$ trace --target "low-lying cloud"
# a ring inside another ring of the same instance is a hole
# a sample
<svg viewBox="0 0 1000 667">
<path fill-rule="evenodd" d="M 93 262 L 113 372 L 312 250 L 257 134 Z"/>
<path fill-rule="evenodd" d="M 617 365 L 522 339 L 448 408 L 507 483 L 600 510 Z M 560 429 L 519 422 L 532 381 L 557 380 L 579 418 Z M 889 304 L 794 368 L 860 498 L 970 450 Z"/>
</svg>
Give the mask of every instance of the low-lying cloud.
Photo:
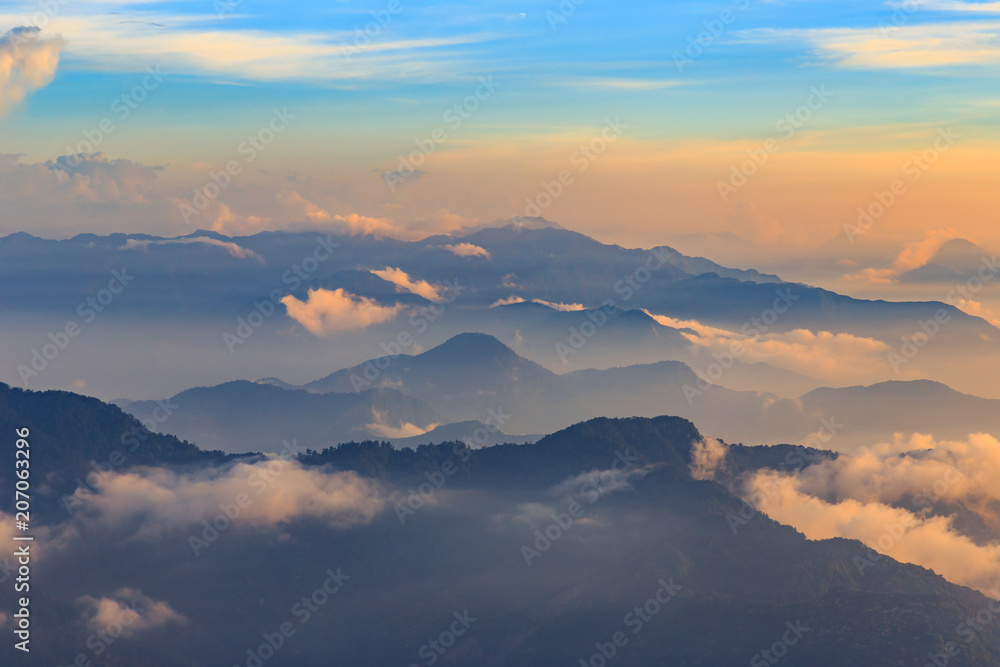
<svg viewBox="0 0 1000 667">
<path fill-rule="evenodd" d="M 442 285 L 434 285 L 424 280 L 415 280 L 409 276 L 406 272 L 399 268 L 387 267 L 385 269 L 379 270 L 372 270 L 371 273 L 383 279 L 396 285 L 398 290 L 405 291 L 421 296 L 432 301 L 439 301 L 445 289 Z"/>
<path fill-rule="evenodd" d="M 310 289 L 306 301 L 302 301 L 291 295 L 284 297 L 281 301 L 285 306 L 290 317 L 302 325 L 311 333 L 319 337 L 325 337 L 337 332 L 362 329 L 391 320 L 396 317 L 403 308 L 400 304 L 385 306 L 370 298 L 353 295 L 341 288 L 332 291 L 324 289 Z"/>
<path fill-rule="evenodd" d="M 378 484 L 351 472 L 330 473 L 304 467 L 295 462 L 278 459 L 266 459 L 252 463 L 239 463 L 223 469 L 212 469 L 191 473 L 180 473 L 162 468 L 149 468 L 104 476 L 93 491 L 80 489 L 75 492 L 81 508 L 78 513 L 82 521 L 95 523 L 106 530 L 121 526 L 133 532 L 136 538 L 154 538 L 169 531 L 182 529 L 218 515 L 226 504 L 238 503 L 241 495 L 250 499 L 241 506 L 239 524 L 253 527 L 268 527 L 305 517 L 319 518 L 332 527 L 345 528 L 370 522 L 386 505 L 386 495 Z"/>
<path fill-rule="evenodd" d="M 121 250 L 146 250 L 151 246 L 201 244 L 218 247 L 224 250 L 233 257 L 239 259 L 253 259 L 264 264 L 264 258 L 252 250 L 240 246 L 234 242 L 228 242 L 209 237 L 200 236 L 183 238 L 150 240 L 129 239 Z"/>
<path fill-rule="evenodd" d="M 490 254 L 485 248 L 469 243 L 464 242 L 462 243 L 442 246 L 442 248 L 460 257 L 482 257 L 488 260 L 492 258 Z"/>
<path fill-rule="evenodd" d="M 83 619 L 86 626 L 93 631 L 108 633 L 114 636 L 131 637 L 138 633 L 172 624 L 187 624 L 187 618 L 173 609 L 167 602 L 154 600 L 137 589 L 122 588 L 115 591 L 113 596 L 97 598 L 88 595 L 80 598 L 79 602 L 84 608 Z"/>
<path fill-rule="evenodd" d="M 1000 442 L 994 436 L 976 433 L 964 441 L 937 442 L 925 435 L 868 448 L 786 474 L 770 470 L 757 472 L 744 483 L 743 497 L 774 519 L 794 527 L 811 539 L 854 538 L 897 560 L 928 567 L 953 582 L 987 593 L 995 588 L 1000 570 Z M 962 509 L 977 516 L 989 530 L 989 537 L 966 535 L 956 524 L 957 512 Z"/>
</svg>

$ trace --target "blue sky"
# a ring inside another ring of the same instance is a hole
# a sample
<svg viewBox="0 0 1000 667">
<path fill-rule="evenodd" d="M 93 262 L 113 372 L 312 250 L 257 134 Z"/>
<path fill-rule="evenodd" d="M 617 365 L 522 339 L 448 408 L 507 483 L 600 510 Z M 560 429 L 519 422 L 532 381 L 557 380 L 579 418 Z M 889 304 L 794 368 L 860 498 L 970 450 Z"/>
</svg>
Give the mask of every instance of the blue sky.
<svg viewBox="0 0 1000 667">
<path fill-rule="evenodd" d="M 276 108 L 289 108 L 296 117 L 292 128 L 261 158 L 255 173 L 279 180 L 308 175 L 340 193 L 335 201 L 313 202 L 327 213 L 391 217 L 407 224 L 446 212 L 469 219 L 513 213 L 577 142 L 588 138 L 613 116 L 627 119 L 627 137 L 615 157 L 604 161 L 608 193 L 633 183 L 638 236 L 645 238 L 658 218 L 656 188 L 672 175 L 664 161 L 686 174 L 697 173 L 706 192 L 743 151 L 775 134 L 776 122 L 802 105 L 817 85 L 835 91 L 834 101 L 816 111 L 785 153 L 851 152 L 871 168 L 873 184 L 889 176 L 894 152 L 921 149 L 939 126 L 957 124 L 980 145 L 993 145 L 998 112 L 996 66 L 1000 61 L 1000 3 L 941 0 L 902 3 L 738 0 L 726 2 L 421 2 L 408 0 L 368 2 L 142 2 L 7 2 L 0 10 L 0 31 L 20 25 L 40 25 L 38 39 L 59 57 L 50 81 L 27 89 L 25 100 L 0 106 L 0 154 L 19 155 L 21 164 L 40 164 L 76 150 L 89 131 L 112 113 L 112 103 L 144 80 L 146 68 L 159 68 L 165 79 L 99 145 L 107 158 L 160 167 L 156 188 L 195 188 L 209 169 L 225 163 L 243 137 L 261 127 Z M 376 172 L 392 172 L 415 143 L 441 125 L 443 113 L 476 90 L 480 77 L 491 77 L 498 87 L 427 161 L 426 176 L 405 195 L 380 189 Z M 676 201 L 688 226 L 721 228 L 737 212 L 714 201 Z M 579 218 L 587 229 L 602 230 L 586 211 L 605 216 L 617 203 L 611 200 L 599 207 L 567 196 L 551 212 Z M 480 183 L 495 180 L 502 192 L 471 191 L 460 175 L 474 172 Z M 228 206 L 251 216 L 251 203 L 234 199 Z M 763 194 L 749 204 L 768 207 L 776 195 Z M 809 165 L 817 180 L 828 167 L 814 159 Z M 176 223 L 157 213 L 158 228 Z M 246 188 L 280 187 L 257 180 Z M 683 54 L 700 35 L 702 46 Z"/>
</svg>

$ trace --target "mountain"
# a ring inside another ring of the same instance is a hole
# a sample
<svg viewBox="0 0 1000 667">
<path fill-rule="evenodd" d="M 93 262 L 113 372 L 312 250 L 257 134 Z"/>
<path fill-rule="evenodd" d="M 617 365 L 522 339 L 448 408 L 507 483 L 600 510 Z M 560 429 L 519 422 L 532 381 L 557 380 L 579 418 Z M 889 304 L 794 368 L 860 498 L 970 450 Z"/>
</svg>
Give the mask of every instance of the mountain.
<svg viewBox="0 0 1000 667">
<path fill-rule="evenodd" d="M 942 316 L 948 322 L 906 367 L 904 378 L 929 377 L 969 393 L 995 392 L 985 379 L 999 358 L 1000 330 L 946 303 L 865 301 L 805 285 L 780 282 L 777 276 L 726 267 L 664 247 L 641 249 L 605 244 L 581 234 L 550 225 L 520 230 L 509 225 L 483 228 L 466 236 L 436 236 L 410 242 L 375 237 L 272 232 L 240 237 L 197 232 L 177 240 L 141 235 L 82 236 L 57 242 L 19 234 L 0 244 L 0 309 L 30 326 L 31 337 L 0 339 L 0 352 L 22 358 L 102 291 L 119 271 L 134 277 L 91 326 L 102 334 L 82 336 L 73 346 L 89 358 L 126 355 L 136 361 L 127 368 L 133 385 L 123 390 L 106 364 L 86 371 L 97 376 L 88 386 L 107 385 L 107 396 L 134 394 L 163 395 L 190 384 L 213 385 L 233 376 L 306 378 L 314 359 L 330 359 L 334 369 L 373 357 L 404 332 L 414 343 L 410 353 L 432 347 L 462 332 L 492 333 L 529 359 L 558 371 L 680 360 L 696 368 L 702 361 L 682 354 L 684 332 L 655 326 L 641 314 L 698 322 L 737 333 L 748 329 L 764 336 L 781 336 L 802 330 L 865 338 L 867 347 L 887 346 L 886 355 L 920 332 L 920 323 Z M 350 323 L 332 335 L 318 336 L 290 318 L 283 301 L 288 295 L 305 301 L 311 289 L 341 290 L 397 309 L 364 329 Z M 572 355 L 560 355 L 555 344 L 585 323 L 580 319 L 613 307 L 623 315 Z M 411 280 L 459 287 L 455 300 L 436 304 L 370 272 L 389 267 L 406 274 Z M 775 376 L 754 387 L 742 368 L 732 374 L 734 386 L 788 396 L 811 387 L 808 379 Z M 40 386 L 68 387 L 82 376 L 61 359 L 57 365 L 67 370 L 48 373 Z M 556 314 L 543 312 L 540 320 L 526 308 L 496 311 L 492 305 L 520 300 L 553 304 Z M 205 361 L 223 350 L 241 361 L 224 373 Z M 173 361 L 168 364 L 147 354 L 149 336 L 158 336 Z M 877 377 L 862 372 L 850 382 L 892 379 L 887 361 Z M 12 382 L 20 380 L 15 363 L 0 378 Z M 473 246 L 473 254 L 454 254 L 462 243 Z M 766 331 L 752 323 L 767 320 Z"/>
<path fill-rule="evenodd" d="M 424 434 L 400 438 L 383 438 L 397 448 L 409 448 L 414 449 L 421 445 L 425 445 L 437 443 L 461 442 L 474 449 L 501 444 L 522 444 L 534 442 L 540 439 L 542 435 L 524 435 L 514 436 L 508 435 L 491 424 L 478 421 L 467 421 L 441 425 L 429 430 Z"/>
<path fill-rule="evenodd" d="M 101 664 L 176 667 L 192 664 L 255 664 L 263 654 L 300 667 L 328 666 L 331 654 L 343 663 L 372 665 L 425 664 L 433 656 L 451 665 L 509 665 L 600 664 L 602 651 L 622 665 L 674 664 L 701 667 L 750 663 L 777 645 L 784 664 L 832 667 L 848 664 L 897 665 L 922 661 L 964 637 L 955 630 L 990 604 L 982 594 L 949 583 L 929 570 L 881 557 L 872 571 L 857 568 L 857 559 L 871 554 L 863 543 L 844 539 L 812 540 L 761 515 L 733 529 L 730 517 L 745 511 L 745 503 L 717 482 L 693 480 L 689 470 L 701 435 L 691 423 L 671 416 L 652 419 L 592 419 L 526 445 L 497 446 L 473 451 L 441 445 L 403 451 L 375 442 L 351 443 L 302 456 L 303 473 L 333 486 L 347 474 L 383 490 L 393 501 L 368 522 L 346 527 L 295 517 L 264 525 L 239 517 L 223 525 L 196 556 L 189 541 L 207 529 L 180 497 L 162 497 L 157 505 L 178 524 L 158 527 L 140 514 L 124 533 L 111 514 L 87 524 L 66 518 L 61 547 L 45 551 L 45 585 L 33 590 L 34 664 L 66 664 L 66 656 L 89 655 L 95 631 L 80 619 L 101 600 L 115 610 L 122 594 L 147 601 L 142 618 L 123 639 L 101 644 Z M 977 625 L 976 641 L 961 644 L 963 665 L 995 666 L 1000 629 L 994 622 Z M 197 495 L 210 494 L 227 469 L 207 467 L 195 478 Z M 742 448 L 736 458 L 749 469 L 770 465 L 771 451 Z M 3 644 L 0 659 L 13 663 L 11 642 Z M 153 470 L 145 480 L 160 480 L 165 473 Z"/>
<path fill-rule="evenodd" d="M 479 444 L 531 441 L 538 437 L 507 435 L 551 433 L 599 413 L 609 417 L 650 417 L 668 413 L 695 421 L 711 436 L 751 444 L 806 443 L 821 433 L 823 445 L 842 451 L 894 440 L 894 433 L 924 433 L 940 438 L 963 438 L 974 431 L 1000 435 L 1000 401 L 960 393 L 940 383 L 925 381 L 893 381 L 865 387 L 819 388 L 790 399 L 757 390 L 731 389 L 724 385 L 754 384 L 754 366 L 733 366 L 713 385 L 679 360 L 557 374 L 523 357 L 486 334 L 462 334 L 422 354 L 378 358 L 334 373 L 294 390 L 283 384 L 232 383 L 183 393 L 169 400 L 194 409 L 180 409 L 163 430 L 229 452 L 272 451 L 292 435 L 313 449 L 361 437 L 378 437 L 407 447 L 443 439 L 467 441 L 476 430 L 470 422 L 489 425 Z M 140 402 L 125 406 L 128 412 L 142 416 L 157 404 Z M 777 369 L 765 368 L 762 375 L 777 373 Z"/>
<path fill-rule="evenodd" d="M 0 432 L 5 434 L 0 440 L 0 456 L 9 463 L 0 467 L 0 493 L 12 497 L 16 478 L 14 464 L 17 438 L 15 432 L 25 428 L 29 429 L 30 463 L 35 484 L 48 492 L 38 497 L 42 505 L 35 504 L 39 514 L 65 514 L 59 496 L 71 493 L 83 481 L 99 478 L 109 471 L 121 472 L 136 466 L 160 464 L 195 464 L 221 461 L 226 458 L 220 451 L 205 451 L 186 441 L 153 432 L 139 420 L 118 408 L 95 399 L 68 392 L 49 391 L 41 392 L 27 391 L 0 383 Z"/>
<path fill-rule="evenodd" d="M 274 384 L 234 381 L 219 386 L 190 389 L 163 401 L 136 401 L 125 406 L 125 411 L 147 421 L 164 405 L 170 406 L 171 415 L 157 424 L 161 430 L 194 441 L 201 446 L 232 452 L 277 452 L 282 450 L 284 442 L 296 441 L 299 447 L 319 448 L 359 437 L 393 438 L 413 436 L 441 424 L 442 418 L 425 402 L 391 388 L 381 388 L 358 392 L 317 394 L 300 389 L 289 389 Z"/>
<path fill-rule="evenodd" d="M 995 259 L 995 254 L 972 242 L 964 239 L 951 239 L 942 245 L 925 265 L 902 274 L 899 278 L 900 282 L 915 283 L 949 282 L 960 283 L 974 276 L 984 267 L 992 273 L 991 264 L 985 263 Z"/>
</svg>

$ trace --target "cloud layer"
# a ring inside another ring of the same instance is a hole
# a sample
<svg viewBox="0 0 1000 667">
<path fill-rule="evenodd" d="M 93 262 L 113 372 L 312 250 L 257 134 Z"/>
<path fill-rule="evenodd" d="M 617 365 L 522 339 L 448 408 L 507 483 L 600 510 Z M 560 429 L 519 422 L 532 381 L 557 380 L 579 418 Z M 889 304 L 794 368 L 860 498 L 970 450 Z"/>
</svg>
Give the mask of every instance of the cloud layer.
<svg viewBox="0 0 1000 667">
<path fill-rule="evenodd" d="M 995 589 L 1000 572 L 1000 441 L 990 435 L 976 434 L 961 442 L 936 442 L 924 435 L 875 446 L 787 474 L 766 470 L 753 475 L 744 485 L 743 496 L 775 520 L 793 526 L 811 539 L 854 538 L 897 560 L 928 567 L 953 582 L 988 593 Z M 986 530 L 972 536 L 956 522 L 961 514 L 977 516 Z"/>
</svg>

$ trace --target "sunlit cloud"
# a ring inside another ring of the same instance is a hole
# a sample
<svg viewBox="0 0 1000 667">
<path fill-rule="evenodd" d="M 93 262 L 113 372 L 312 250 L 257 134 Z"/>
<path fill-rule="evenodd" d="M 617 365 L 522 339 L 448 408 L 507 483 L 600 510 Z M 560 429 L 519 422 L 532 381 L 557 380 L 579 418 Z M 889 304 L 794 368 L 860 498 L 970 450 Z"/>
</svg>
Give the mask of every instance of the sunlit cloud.
<svg viewBox="0 0 1000 667">
<path fill-rule="evenodd" d="M 1000 25 L 990 21 L 891 26 L 890 30 L 882 27 L 860 28 L 760 29 L 741 32 L 739 38 L 745 43 L 757 44 L 794 42 L 810 45 L 818 58 L 841 67 L 857 69 L 914 69 L 951 66 L 986 65 L 1000 62 Z"/>
<path fill-rule="evenodd" d="M 18 27 L 0 36 L 0 115 L 6 113 L 9 109 L 23 101 L 28 94 L 49 84 L 54 78 L 65 43 L 61 36 L 51 37 L 42 37 L 39 29 L 31 27 Z"/>
<path fill-rule="evenodd" d="M 341 331 L 362 329 L 394 319 L 402 309 L 402 305 L 384 306 L 369 298 L 352 295 L 342 288 L 332 291 L 324 289 L 310 289 L 306 301 L 302 301 L 291 295 L 284 297 L 281 301 L 286 307 L 289 316 L 319 338 Z"/>
</svg>

